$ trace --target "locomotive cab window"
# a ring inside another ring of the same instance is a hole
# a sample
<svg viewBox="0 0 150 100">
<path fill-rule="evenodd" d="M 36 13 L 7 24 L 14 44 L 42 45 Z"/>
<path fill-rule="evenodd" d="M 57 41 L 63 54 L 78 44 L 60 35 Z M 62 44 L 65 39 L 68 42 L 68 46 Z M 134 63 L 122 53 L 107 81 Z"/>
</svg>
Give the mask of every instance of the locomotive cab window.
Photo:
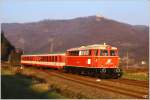
<svg viewBox="0 0 150 100">
<path fill-rule="evenodd" d="M 100 52 L 100 56 L 108 56 L 108 50 L 101 50 Z"/>
</svg>

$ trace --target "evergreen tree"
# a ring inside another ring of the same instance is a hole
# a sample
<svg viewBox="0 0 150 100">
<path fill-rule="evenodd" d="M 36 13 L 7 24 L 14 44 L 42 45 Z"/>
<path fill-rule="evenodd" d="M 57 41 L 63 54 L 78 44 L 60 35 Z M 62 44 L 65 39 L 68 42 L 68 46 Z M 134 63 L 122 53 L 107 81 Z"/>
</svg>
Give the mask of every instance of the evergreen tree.
<svg viewBox="0 0 150 100">
<path fill-rule="evenodd" d="M 3 61 L 7 61 L 10 53 L 12 53 L 10 52 L 15 50 L 14 46 L 12 46 L 10 42 L 5 38 L 4 33 L 5 32 L 1 31 L 1 60 Z"/>
</svg>

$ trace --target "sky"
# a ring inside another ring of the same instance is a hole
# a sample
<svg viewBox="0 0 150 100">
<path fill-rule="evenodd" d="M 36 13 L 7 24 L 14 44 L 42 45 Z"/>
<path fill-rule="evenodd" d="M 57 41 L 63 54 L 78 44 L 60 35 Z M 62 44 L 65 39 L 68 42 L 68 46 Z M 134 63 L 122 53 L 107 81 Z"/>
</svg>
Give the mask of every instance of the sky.
<svg viewBox="0 0 150 100">
<path fill-rule="evenodd" d="M 1 14 L 0 17 L 0 21 L 3 23 L 16 23 L 33 22 L 40 21 L 46 19 L 52 19 L 50 20 L 57 19 L 72 19 L 78 17 L 83 17 L 90 16 L 98 14 L 110 19 L 116 20 L 122 22 L 134 25 L 149 25 L 150 20 L 149 9 L 150 1 L 148 0 L 0 0 L 0 10 Z"/>
</svg>

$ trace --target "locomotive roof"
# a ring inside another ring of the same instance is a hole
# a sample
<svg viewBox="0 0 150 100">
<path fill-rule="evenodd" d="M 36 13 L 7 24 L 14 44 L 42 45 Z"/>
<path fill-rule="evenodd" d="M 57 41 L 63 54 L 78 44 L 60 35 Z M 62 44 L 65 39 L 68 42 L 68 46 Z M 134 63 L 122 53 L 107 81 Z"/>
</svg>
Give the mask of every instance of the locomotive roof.
<svg viewBox="0 0 150 100">
<path fill-rule="evenodd" d="M 106 49 L 107 47 L 111 47 L 112 50 L 116 50 L 118 48 L 114 47 L 113 47 L 109 45 L 106 45 L 105 43 L 103 44 L 97 44 L 84 46 L 73 48 L 66 50 L 68 51 L 81 50 L 95 49 Z"/>
</svg>

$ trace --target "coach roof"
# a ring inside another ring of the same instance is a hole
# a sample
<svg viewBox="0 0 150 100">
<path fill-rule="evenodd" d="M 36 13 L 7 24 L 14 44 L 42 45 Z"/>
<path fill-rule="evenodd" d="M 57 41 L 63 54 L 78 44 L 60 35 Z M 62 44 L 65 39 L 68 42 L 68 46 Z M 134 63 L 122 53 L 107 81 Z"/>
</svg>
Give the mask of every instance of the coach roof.
<svg viewBox="0 0 150 100">
<path fill-rule="evenodd" d="M 21 56 L 54 56 L 61 55 L 65 55 L 65 53 L 53 53 L 49 54 L 25 54 Z"/>
</svg>

